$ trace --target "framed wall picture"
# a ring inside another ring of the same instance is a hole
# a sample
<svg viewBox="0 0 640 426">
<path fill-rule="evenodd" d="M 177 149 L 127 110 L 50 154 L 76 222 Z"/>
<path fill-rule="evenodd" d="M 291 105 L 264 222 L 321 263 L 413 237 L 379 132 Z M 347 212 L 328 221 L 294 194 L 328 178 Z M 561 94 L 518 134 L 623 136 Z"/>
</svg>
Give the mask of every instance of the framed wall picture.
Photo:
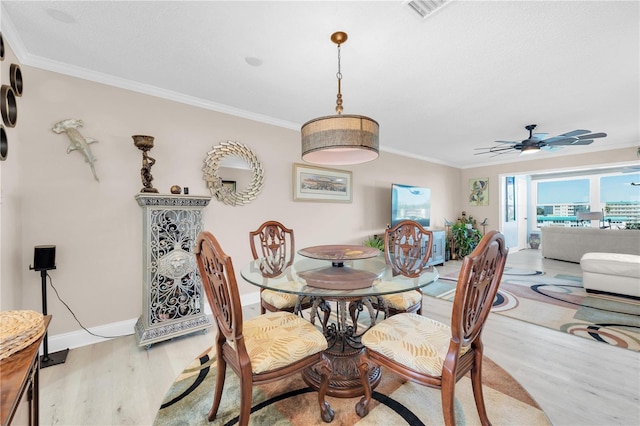
<svg viewBox="0 0 640 426">
<path fill-rule="evenodd" d="M 476 178 L 469 180 L 469 204 L 473 206 L 489 206 L 489 194 L 488 190 L 489 178 Z"/>
<path fill-rule="evenodd" d="M 515 203 L 515 177 L 511 176 L 506 177 L 505 201 L 506 211 L 506 222 L 514 221 L 516 220 Z"/>
<path fill-rule="evenodd" d="M 340 170 L 324 168 L 299 164 L 293 164 L 293 197 L 294 201 L 315 201 L 338 202 L 352 202 L 352 172 Z"/>
<path fill-rule="evenodd" d="M 228 190 L 229 192 L 234 193 L 236 192 L 236 181 L 228 180 L 222 180 L 222 186 Z"/>
</svg>

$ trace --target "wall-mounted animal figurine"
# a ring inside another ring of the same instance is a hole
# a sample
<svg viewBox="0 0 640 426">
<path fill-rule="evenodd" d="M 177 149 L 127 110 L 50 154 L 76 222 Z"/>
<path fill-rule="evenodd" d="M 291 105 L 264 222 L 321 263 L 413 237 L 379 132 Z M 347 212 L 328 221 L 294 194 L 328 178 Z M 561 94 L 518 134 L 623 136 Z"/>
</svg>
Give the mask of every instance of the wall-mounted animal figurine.
<svg viewBox="0 0 640 426">
<path fill-rule="evenodd" d="M 99 182 L 95 169 L 94 164 L 96 160 L 92 153 L 89 145 L 98 141 L 91 138 L 86 138 L 76 129 L 83 126 L 82 120 L 78 119 L 67 119 L 58 122 L 53 126 L 52 131 L 58 134 L 62 133 L 66 133 L 71 143 L 67 149 L 67 154 L 73 151 L 78 151 L 85 157 L 85 161 L 89 163 L 94 179 Z"/>
</svg>

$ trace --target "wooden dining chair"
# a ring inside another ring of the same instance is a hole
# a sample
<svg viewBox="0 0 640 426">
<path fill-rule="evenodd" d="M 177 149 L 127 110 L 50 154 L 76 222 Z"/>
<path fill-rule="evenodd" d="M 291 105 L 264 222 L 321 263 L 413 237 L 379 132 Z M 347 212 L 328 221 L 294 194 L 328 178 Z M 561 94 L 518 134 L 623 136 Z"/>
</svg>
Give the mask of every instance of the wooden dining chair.
<svg viewBox="0 0 640 426">
<path fill-rule="evenodd" d="M 240 404 L 239 425 L 248 425 L 251 407 L 253 385 L 271 382 L 299 372 L 306 368 L 312 368 L 321 377 L 318 395 L 318 401 L 324 422 L 332 422 L 335 413 L 324 399 L 331 373 L 331 366 L 323 352 L 327 347 L 327 341 L 323 334 L 307 321 L 297 315 L 287 312 L 271 312 L 243 322 L 241 305 L 232 260 L 221 248 L 214 236 L 208 232 L 202 232 L 198 235 L 195 251 L 199 271 L 207 298 L 212 310 L 217 330 L 215 347 L 216 351 L 216 381 L 212 407 L 208 415 L 209 422 L 215 419 L 221 400 L 227 365 L 237 374 L 240 380 Z"/>
<path fill-rule="evenodd" d="M 293 262 L 295 251 L 295 244 L 294 231 L 275 221 L 266 221 L 256 230 L 249 233 L 251 251 L 254 260 L 260 258 L 264 259 L 261 272 L 266 278 L 272 278 L 281 275 Z M 266 311 L 275 312 L 280 311 L 295 312 L 297 305 L 299 310 L 311 308 L 311 302 L 308 297 L 301 300 L 298 307 L 299 296 L 292 294 L 260 288 L 260 310 L 263 315 Z"/>
<path fill-rule="evenodd" d="M 427 264 L 431 256 L 433 241 L 433 233 L 425 229 L 417 222 L 410 220 L 406 220 L 398 223 L 391 228 L 385 230 L 384 241 L 386 263 L 390 265 L 394 276 L 401 275 L 412 278 L 417 277 L 429 267 Z M 422 311 L 422 293 L 419 289 L 405 292 L 380 296 L 377 303 L 374 303 L 374 307 L 385 310 L 385 318 L 399 313 L 414 312 L 420 315 Z"/>
<path fill-rule="evenodd" d="M 452 311 L 451 325 L 449 326 L 426 317 L 410 313 L 396 315 L 379 323 L 368 330 L 360 339 L 365 348 L 358 365 L 365 394 L 356 406 L 356 413 L 363 418 L 368 414 L 371 397 L 371 388 L 367 379 L 369 369 L 376 365 L 383 366 L 408 380 L 441 390 L 444 420 L 446 425 L 455 425 L 454 398 L 456 382 L 470 371 L 475 402 L 482 425 L 489 425 L 482 390 L 482 369 L 483 347 L 481 333 L 500 284 L 508 252 L 503 234 L 490 230 L 471 254 L 465 257 L 459 274 Z"/>
</svg>

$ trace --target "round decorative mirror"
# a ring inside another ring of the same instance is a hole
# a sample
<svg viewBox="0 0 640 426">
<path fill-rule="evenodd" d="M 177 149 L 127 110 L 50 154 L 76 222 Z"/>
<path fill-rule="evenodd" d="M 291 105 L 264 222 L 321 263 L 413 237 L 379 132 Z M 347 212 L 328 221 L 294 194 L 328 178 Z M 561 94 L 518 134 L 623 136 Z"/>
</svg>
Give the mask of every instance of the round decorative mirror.
<svg viewBox="0 0 640 426">
<path fill-rule="evenodd" d="M 212 195 L 217 199 L 228 205 L 237 206 L 244 205 L 255 199 L 262 189 L 263 179 L 263 166 L 253 151 L 245 145 L 234 141 L 225 141 L 214 147 L 208 152 L 204 162 L 203 177 Z"/>
</svg>

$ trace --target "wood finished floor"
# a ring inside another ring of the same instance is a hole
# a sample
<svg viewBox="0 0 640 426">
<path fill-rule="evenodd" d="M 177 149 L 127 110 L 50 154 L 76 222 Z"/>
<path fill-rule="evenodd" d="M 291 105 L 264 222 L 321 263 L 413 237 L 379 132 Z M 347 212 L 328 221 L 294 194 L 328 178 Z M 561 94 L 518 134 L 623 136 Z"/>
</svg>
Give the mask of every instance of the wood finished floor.
<svg viewBox="0 0 640 426">
<path fill-rule="evenodd" d="M 640 425 L 640 353 L 591 341 L 502 316 L 494 314 L 489 317 L 483 336 L 487 355 L 514 376 L 540 405 L 554 425 Z M 41 370 L 40 397 L 40 424 L 45 425 L 150 425 L 165 393 L 175 378 L 190 361 L 212 344 L 215 335 L 199 333 L 154 345 L 150 350 L 138 348 L 132 335 L 69 351 L 66 363 Z M 509 254 L 508 267 L 542 270 L 549 274 L 563 273 L 580 275 L 579 265 L 541 258 L 538 250 L 525 250 Z M 450 302 L 426 298 L 423 314 L 445 322 L 449 322 L 451 306 Z M 453 261 L 438 269 L 441 274 L 456 271 L 460 263 Z M 245 318 L 259 313 L 256 305 L 245 308 Z"/>
</svg>

